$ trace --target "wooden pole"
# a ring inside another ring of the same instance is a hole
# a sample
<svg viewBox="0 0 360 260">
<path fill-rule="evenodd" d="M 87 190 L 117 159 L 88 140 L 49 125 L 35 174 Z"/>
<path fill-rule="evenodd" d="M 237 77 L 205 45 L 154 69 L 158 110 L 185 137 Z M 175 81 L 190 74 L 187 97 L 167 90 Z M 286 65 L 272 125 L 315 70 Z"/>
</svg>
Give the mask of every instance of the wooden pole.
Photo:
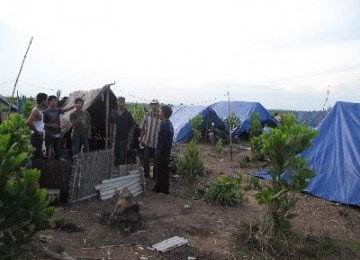
<svg viewBox="0 0 360 260">
<path fill-rule="evenodd" d="M 14 96 L 15 90 L 20 76 L 27 54 L 32 43 L 33 38 L 32 36 L 30 41 L 24 57 L 21 65 L 20 70 L 16 79 L 13 89 L 12 94 L 12 99 Z"/>
<path fill-rule="evenodd" d="M 105 149 L 108 150 L 109 144 L 109 95 L 110 87 L 115 84 L 115 80 L 114 83 L 112 83 L 105 85 L 106 89 L 105 96 L 106 107 L 105 116 Z"/>
<path fill-rule="evenodd" d="M 106 104 L 105 121 L 105 150 L 108 150 L 109 140 L 108 141 L 109 131 L 109 121 L 108 123 L 109 115 L 109 90 L 110 86 L 108 86 L 106 90 Z"/>
</svg>

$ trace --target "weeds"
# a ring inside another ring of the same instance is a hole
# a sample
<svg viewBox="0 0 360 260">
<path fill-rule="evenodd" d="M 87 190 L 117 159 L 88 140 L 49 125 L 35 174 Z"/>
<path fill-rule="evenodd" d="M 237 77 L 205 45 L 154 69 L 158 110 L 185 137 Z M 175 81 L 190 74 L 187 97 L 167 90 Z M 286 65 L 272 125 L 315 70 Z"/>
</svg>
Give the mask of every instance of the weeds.
<svg viewBox="0 0 360 260">
<path fill-rule="evenodd" d="M 261 236 L 261 225 L 251 223 L 251 224 L 242 222 L 234 234 L 234 241 L 235 251 L 242 255 L 245 254 L 249 254 L 254 258 L 269 259 L 325 259 L 357 259 L 359 256 L 359 245 L 345 241 L 336 240 L 328 236 L 301 236 L 293 232 L 282 233 L 269 237 Z"/>
</svg>

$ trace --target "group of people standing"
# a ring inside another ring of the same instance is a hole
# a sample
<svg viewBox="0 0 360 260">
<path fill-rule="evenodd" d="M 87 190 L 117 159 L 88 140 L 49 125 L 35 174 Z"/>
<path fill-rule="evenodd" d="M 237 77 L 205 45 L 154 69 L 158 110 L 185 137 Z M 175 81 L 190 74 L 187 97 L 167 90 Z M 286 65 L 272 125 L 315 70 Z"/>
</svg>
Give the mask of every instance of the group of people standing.
<svg viewBox="0 0 360 260">
<path fill-rule="evenodd" d="M 168 168 L 170 159 L 174 130 L 172 124 L 169 119 L 172 113 L 172 109 L 168 106 L 164 105 L 160 107 L 159 101 L 156 98 L 150 101 L 150 110 L 146 113 L 139 126 L 141 130 L 139 140 L 140 147 L 143 147 L 143 158 L 144 176 L 149 179 L 150 175 L 150 161 L 152 156 L 154 159 L 153 178 L 156 182 L 154 189 L 154 191 L 165 194 L 169 194 L 169 175 Z M 114 164 L 117 165 L 126 164 L 127 154 L 127 149 L 129 145 L 129 140 L 133 139 L 133 132 L 135 124 L 133 117 L 129 111 L 125 108 L 125 98 L 120 96 L 117 100 L 117 107 L 110 112 L 110 138 L 115 137 L 114 146 Z M 115 136 L 114 135 L 114 126 L 116 126 Z"/>
<path fill-rule="evenodd" d="M 35 150 L 33 156 L 36 159 L 52 158 L 56 159 L 60 159 L 61 143 L 60 115 L 70 110 L 75 109 L 70 115 L 70 121 L 72 125 L 71 139 L 73 156 L 81 151 L 86 152 L 90 152 L 89 141 L 91 137 L 91 119 L 90 115 L 87 111 L 83 110 L 84 100 L 81 98 L 75 98 L 75 105 L 69 106 L 65 108 L 58 107 L 58 98 L 55 96 L 48 96 L 44 93 L 39 93 L 36 98 L 37 104 L 32 110 L 27 120 L 27 124 L 32 131 L 31 139 L 31 143 Z M 146 113 L 139 126 L 141 130 L 139 140 L 140 146 L 144 148 L 143 160 L 144 174 L 146 178 L 150 177 L 150 161 L 153 156 L 154 160 L 153 178 L 156 182 L 154 191 L 165 194 L 169 194 L 169 179 L 168 164 L 169 166 L 174 130 L 172 124 L 169 119 L 172 113 L 172 109 L 168 106 L 164 105 L 160 107 L 159 101 L 156 98 L 150 101 L 150 110 Z M 127 163 L 127 153 L 130 141 L 132 140 L 135 123 L 134 119 L 131 113 L 126 109 L 124 97 L 117 97 L 116 108 L 111 110 L 109 119 L 110 127 L 110 139 L 114 139 L 114 165 L 121 165 Z M 45 140 L 46 153 L 45 157 L 42 149 Z M 115 125 L 116 129 L 114 134 Z"/>
<path fill-rule="evenodd" d="M 35 150 L 33 156 L 36 159 L 52 158 L 56 160 L 60 159 L 61 145 L 60 115 L 75 108 L 77 109 L 70 114 L 70 120 L 72 124 L 72 131 L 71 135 L 72 143 L 72 151 L 74 155 L 80 152 L 82 146 L 84 152 L 89 152 L 89 147 L 88 138 L 91 138 L 91 121 L 89 113 L 83 110 L 84 100 L 80 98 L 75 99 L 75 105 L 69 106 L 65 108 L 58 107 L 58 98 L 52 95 L 48 96 L 44 93 L 39 93 L 36 98 L 37 102 L 37 106 L 33 108 L 27 120 L 27 124 L 32 131 L 31 139 L 31 143 Z M 45 140 L 45 156 L 43 152 L 43 143 Z"/>
</svg>

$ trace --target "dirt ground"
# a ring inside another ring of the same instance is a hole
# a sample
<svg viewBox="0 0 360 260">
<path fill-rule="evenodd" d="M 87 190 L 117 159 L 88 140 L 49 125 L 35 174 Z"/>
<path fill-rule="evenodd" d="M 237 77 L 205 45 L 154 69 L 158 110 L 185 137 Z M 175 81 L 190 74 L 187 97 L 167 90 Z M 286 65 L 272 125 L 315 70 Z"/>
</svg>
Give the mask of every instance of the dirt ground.
<svg viewBox="0 0 360 260">
<path fill-rule="evenodd" d="M 226 208 L 208 203 L 202 199 L 189 199 L 181 195 L 180 179 L 172 174 L 171 179 L 170 195 L 157 194 L 151 191 L 154 184 L 151 179 L 147 179 L 145 193 L 135 198 L 140 205 L 141 221 L 133 232 L 125 232 L 107 225 L 103 215 L 111 211 L 116 203 L 115 199 L 104 200 L 96 199 L 71 205 L 56 205 L 55 217 L 69 223 L 69 227 L 77 227 L 68 230 L 50 229 L 39 232 L 37 236 L 43 246 L 55 253 L 61 255 L 63 259 L 218 259 L 230 259 L 253 258 L 249 255 L 241 254 L 234 249 L 234 235 L 241 222 L 252 223 L 258 223 L 263 210 L 253 197 L 251 192 L 246 192 L 247 201 L 240 206 Z M 297 216 L 292 222 L 295 232 L 303 236 L 314 235 L 318 236 L 325 235 L 342 240 L 354 242 L 360 242 L 360 209 L 330 202 L 305 194 L 300 194 L 297 206 Z M 237 173 L 241 173 L 244 177 L 244 184 L 249 180 L 249 173 L 262 169 L 266 166 L 264 162 L 252 162 L 247 159 L 251 156 L 249 150 L 240 144 L 233 144 L 233 161 L 230 160 L 230 150 L 228 146 L 224 146 L 223 152 L 219 155 L 215 153 L 215 148 L 209 144 L 200 144 L 201 154 L 206 169 L 203 176 L 199 177 L 197 187 L 199 191 L 205 191 L 209 184 L 219 176 L 225 174 L 233 176 Z M 189 241 L 189 245 L 184 245 L 165 253 L 161 253 L 152 250 L 151 246 L 174 236 L 183 237 Z M 51 259 L 47 255 L 33 247 L 29 245 L 27 255 L 28 259 Z M 176 145 L 173 150 L 174 154 L 184 153 L 185 145 Z"/>
</svg>

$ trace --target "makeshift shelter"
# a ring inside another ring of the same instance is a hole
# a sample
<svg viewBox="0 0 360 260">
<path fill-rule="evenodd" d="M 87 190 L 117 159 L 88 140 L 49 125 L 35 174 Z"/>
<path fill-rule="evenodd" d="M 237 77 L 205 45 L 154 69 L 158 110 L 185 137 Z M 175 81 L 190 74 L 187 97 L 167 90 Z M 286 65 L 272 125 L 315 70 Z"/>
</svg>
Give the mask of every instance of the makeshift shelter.
<svg viewBox="0 0 360 260">
<path fill-rule="evenodd" d="M 326 117 L 318 129 L 318 135 L 313 139 L 312 146 L 301 154 L 302 157 L 307 157 L 308 161 L 308 166 L 317 174 L 310 182 L 306 190 L 313 195 L 332 201 L 360 206 L 360 110 L 360 103 L 336 102 L 336 104 Z"/>
<path fill-rule="evenodd" d="M 66 101 L 65 106 L 66 107 L 70 106 L 75 104 L 75 99 L 81 97 L 84 101 L 83 109 L 90 113 L 91 118 L 92 132 L 92 138 L 90 141 L 90 149 L 95 150 L 104 149 L 105 147 L 106 123 L 106 92 L 108 88 L 106 85 L 102 88 L 96 89 L 88 91 L 76 91 L 72 93 Z M 75 109 L 63 113 L 60 119 L 61 123 L 61 127 L 62 137 L 64 137 L 68 145 L 70 141 L 70 136 L 72 125 L 69 119 L 70 115 Z M 116 104 L 116 97 L 110 88 L 109 90 L 109 110 L 115 108 Z"/>
<path fill-rule="evenodd" d="M 236 128 L 232 130 L 232 137 L 236 139 L 242 134 L 248 131 L 250 127 L 251 118 L 251 114 L 255 113 L 259 114 L 260 118 L 259 118 L 262 125 L 264 126 L 266 125 L 271 127 L 275 127 L 278 123 L 275 119 L 272 114 L 267 111 L 259 102 L 232 101 L 228 102 L 229 101 L 222 101 L 214 104 L 209 107 L 214 110 L 217 115 L 224 121 L 230 113 L 234 113 L 241 121 L 240 125 L 236 127 Z"/>
<path fill-rule="evenodd" d="M 316 196 L 331 201 L 352 205 L 360 206 L 360 130 L 360 103 L 337 102 L 318 128 L 318 134 L 312 141 L 312 145 L 299 156 L 308 158 L 307 167 L 314 171 L 316 176 L 310 180 L 308 187 L 304 190 Z M 252 175 L 263 178 L 267 180 L 272 180 L 269 171 L 252 174 Z M 284 179 L 287 179 L 285 174 Z"/>
<path fill-rule="evenodd" d="M 225 126 L 223 122 L 211 108 L 204 106 L 193 106 L 179 105 L 173 107 L 173 113 L 169 120 L 173 123 L 174 131 L 174 141 L 177 143 L 184 143 L 189 140 L 191 136 L 192 128 L 190 122 L 190 120 L 197 116 L 197 115 L 201 115 L 203 119 L 203 122 L 201 126 L 201 129 L 205 134 L 213 122 L 214 127 L 220 129 L 225 129 Z"/>
<path fill-rule="evenodd" d="M 294 111 L 293 113 L 299 123 L 306 125 L 313 129 L 316 129 L 324 119 L 328 113 L 328 111 Z"/>
</svg>

